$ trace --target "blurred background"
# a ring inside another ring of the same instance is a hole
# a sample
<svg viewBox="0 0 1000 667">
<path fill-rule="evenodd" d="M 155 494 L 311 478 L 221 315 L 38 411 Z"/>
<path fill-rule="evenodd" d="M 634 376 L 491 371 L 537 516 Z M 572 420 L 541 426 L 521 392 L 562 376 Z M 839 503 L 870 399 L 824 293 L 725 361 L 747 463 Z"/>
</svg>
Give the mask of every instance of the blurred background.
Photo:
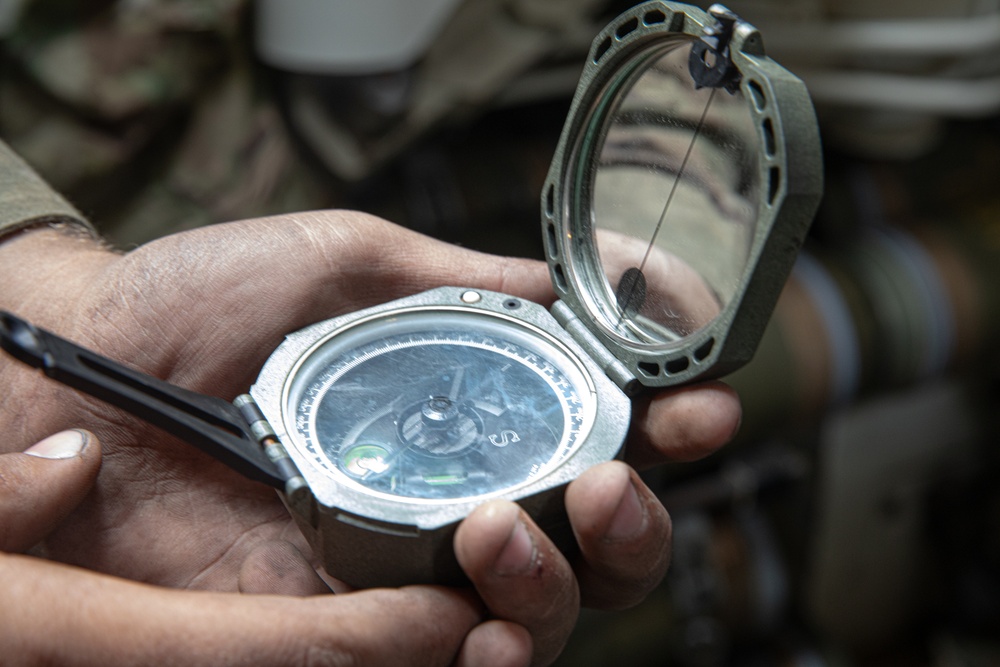
<svg viewBox="0 0 1000 667">
<path fill-rule="evenodd" d="M 732 0 L 729 6 L 762 31 L 768 54 L 805 79 L 816 103 L 825 150 L 826 190 L 809 239 L 753 363 L 730 378 L 744 400 L 745 420 L 738 440 L 707 461 L 667 467 L 648 475 L 674 516 L 674 561 L 666 582 L 641 606 L 626 612 L 585 612 L 560 665 L 1000 666 L 1000 403 L 1000 359 L 991 341 L 1000 331 L 1000 0 Z M 607 21 L 634 3 L 621 0 L 95 0 L 0 0 L 0 134 L 122 249 L 193 226 L 296 210 L 336 207 L 363 209 L 434 236 L 489 252 L 540 257 L 539 194 L 590 42 Z"/>
</svg>

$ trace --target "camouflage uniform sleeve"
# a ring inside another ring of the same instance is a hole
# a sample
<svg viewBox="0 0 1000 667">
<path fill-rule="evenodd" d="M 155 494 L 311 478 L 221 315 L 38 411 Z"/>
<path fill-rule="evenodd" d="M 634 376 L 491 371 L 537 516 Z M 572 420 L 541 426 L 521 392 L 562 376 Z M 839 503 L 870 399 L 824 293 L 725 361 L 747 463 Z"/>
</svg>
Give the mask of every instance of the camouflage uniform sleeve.
<svg viewBox="0 0 1000 667">
<path fill-rule="evenodd" d="M 79 212 L 54 190 L 4 143 L 0 141 L 0 241 L 12 233 L 39 224 L 72 225 L 96 238 L 97 234 L 93 227 Z"/>
</svg>

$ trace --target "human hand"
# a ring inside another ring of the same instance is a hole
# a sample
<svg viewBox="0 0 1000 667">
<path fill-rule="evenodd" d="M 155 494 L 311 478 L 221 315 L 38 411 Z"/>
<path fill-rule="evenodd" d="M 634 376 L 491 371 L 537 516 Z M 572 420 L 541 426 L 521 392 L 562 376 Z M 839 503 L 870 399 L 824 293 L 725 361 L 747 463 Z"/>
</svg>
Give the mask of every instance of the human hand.
<svg viewBox="0 0 1000 667">
<path fill-rule="evenodd" d="M 328 212 L 296 215 L 211 227 L 162 239 L 121 257 L 38 230 L 1 246 L 0 270 L 33 277 L 29 285 L 11 279 L 2 306 L 42 326 L 133 367 L 195 391 L 230 398 L 248 388 L 264 360 L 287 333 L 315 321 L 444 284 L 490 289 L 544 302 L 552 299 L 544 264 L 491 257 L 449 246 L 359 214 Z M 306 594 L 324 590 L 312 574 L 304 543 L 271 490 L 246 480 L 197 451 L 105 405 L 45 381 L 36 374 L 8 363 L 0 369 L 0 380 L 16 390 L 0 411 L 23 442 L 72 423 L 87 423 L 100 433 L 108 454 L 96 491 L 45 543 L 52 557 L 130 578 L 177 587 Z M 586 473 L 567 489 L 567 506 L 583 555 L 573 568 L 515 505 L 491 502 L 466 519 L 456 537 L 456 553 L 495 619 L 477 628 L 467 637 L 465 659 L 491 655 L 497 646 L 527 646 L 540 664 L 552 661 L 572 627 L 580 600 L 602 607 L 619 607 L 639 601 L 661 577 L 668 561 L 669 521 L 660 505 L 626 465 L 611 462 Z M 652 396 L 637 403 L 628 458 L 637 465 L 702 456 L 720 446 L 735 431 L 739 410 L 733 393 L 721 385 L 711 384 Z M 517 554 L 527 557 L 516 567 Z"/>
<path fill-rule="evenodd" d="M 141 584 L 17 554 L 41 540 L 86 496 L 100 468 L 100 444 L 91 433 L 70 429 L 45 439 L 24 451 L 0 455 L 0 580 L 0 652 L 4 664 L 100 665 L 182 664 L 194 667 L 224 664 L 257 665 L 303 665 L 352 664 L 417 667 L 482 664 L 483 656 L 476 655 L 473 647 L 462 649 L 467 633 L 497 632 L 493 625 L 481 626 L 483 608 L 470 594 L 438 587 L 420 586 L 306 598 L 274 595 L 240 595 L 232 593 L 182 592 Z M 507 641 L 505 653 L 490 655 L 491 665 L 524 665 L 530 658 L 530 644 Z"/>
</svg>

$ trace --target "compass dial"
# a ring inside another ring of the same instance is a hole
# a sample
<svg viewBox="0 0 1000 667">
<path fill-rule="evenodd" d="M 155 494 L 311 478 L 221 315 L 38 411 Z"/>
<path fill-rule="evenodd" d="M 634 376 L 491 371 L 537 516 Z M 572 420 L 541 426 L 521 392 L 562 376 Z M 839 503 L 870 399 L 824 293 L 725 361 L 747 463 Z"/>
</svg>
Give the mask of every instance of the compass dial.
<svg viewBox="0 0 1000 667">
<path fill-rule="evenodd" d="M 415 309 L 384 315 L 334 333 L 305 354 L 287 387 L 286 402 L 295 442 L 314 462 L 339 479 L 374 494 L 422 500 L 452 500 L 496 494 L 539 478 L 573 455 L 591 427 L 595 411 L 594 389 L 585 372 L 567 349 L 544 332 L 514 320 L 477 311 Z"/>
</svg>

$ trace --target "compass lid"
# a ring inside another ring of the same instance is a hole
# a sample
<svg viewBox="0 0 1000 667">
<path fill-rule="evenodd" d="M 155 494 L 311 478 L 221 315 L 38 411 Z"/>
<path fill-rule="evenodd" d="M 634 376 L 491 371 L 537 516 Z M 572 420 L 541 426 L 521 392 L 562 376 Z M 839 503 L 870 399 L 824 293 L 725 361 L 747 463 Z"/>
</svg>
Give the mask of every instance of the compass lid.
<svg viewBox="0 0 1000 667">
<path fill-rule="evenodd" d="M 750 360 L 807 231 L 822 191 L 821 153 L 815 114 L 804 83 L 765 55 L 760 33 L 719 4 L 704 10 L 678 3 L 658 1 L 638 5 L 611 22 L 594 40 L 543 190 L 542 224 L 546 255 L 556 293 L 595 337 L 646 387 L 665 386 L 728 373 Z"/>
</svg>

